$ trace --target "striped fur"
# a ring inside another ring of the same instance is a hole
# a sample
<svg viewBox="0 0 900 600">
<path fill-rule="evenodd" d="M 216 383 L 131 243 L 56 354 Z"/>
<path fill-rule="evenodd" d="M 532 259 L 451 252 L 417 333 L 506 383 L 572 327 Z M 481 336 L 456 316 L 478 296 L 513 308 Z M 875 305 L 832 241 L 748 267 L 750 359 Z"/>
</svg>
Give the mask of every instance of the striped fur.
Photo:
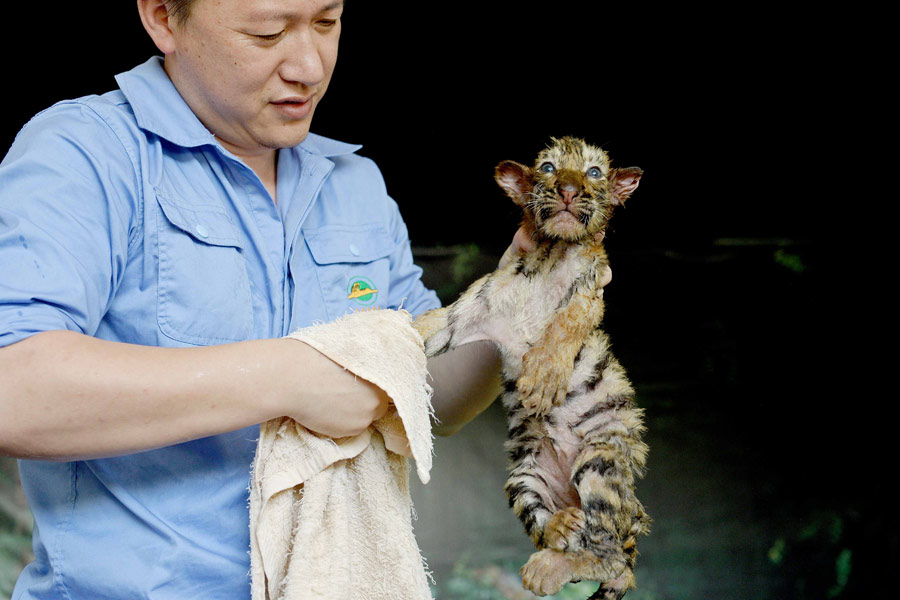
<svg viewBox="0 0 900 600">
<path fill-rule="evenodd" d="M 612 169 L 605 151 L 572 137 L 553 141 L 530 168 L 507 160 L 497 167 L 495 178 L 508 195 L 524 209 L 523 227 L 531 231 L 537 247 L 475 282 L 450 306 L 425 313 L 414 322 L 425 341 L 426 355 L 433 356 L 470 341 L 489 339 L 496 342 L 501 352 L 505 385 L 500 398 L 508 413 L 508 452 L 511 464 L 506 489 L 510 504 L 538 549 L 522 569 L 523 586 L 540 595 L 556 593 L 566 582 L 586 579 L 602 582 L 595 598 L 621 598 L 633 584 L 637 537 L 648 532 L 650 520 L 634 493 L 635 481 L 644 473 L 648 449 L 643 440 L 643 412 L 634 404 L 634 392 L 600 325 L 603 317 L 602 280 L 608 261 L 601 240 L 614 207 L 622 203 L 638 185 L 640 169 Z"/>
</svg>

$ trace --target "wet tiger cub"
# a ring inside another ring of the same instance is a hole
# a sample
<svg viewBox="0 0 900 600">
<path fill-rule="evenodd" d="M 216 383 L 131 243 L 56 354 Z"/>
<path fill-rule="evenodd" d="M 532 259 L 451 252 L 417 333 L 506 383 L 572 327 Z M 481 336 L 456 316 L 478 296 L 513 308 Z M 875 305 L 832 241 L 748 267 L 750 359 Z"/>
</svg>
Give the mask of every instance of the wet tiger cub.
<svg viewBox="0 0 900 600">
<path fill-rule="evenodd" d="M 642 171 L 637 168 L 612 168 L 606 151 L 569 137 L 554 140 L 537 158 L 533 168 L 510 161 L 499 163 L 494 179 L 524 211 L 523 227 L 531 233 L 537 247 L 473 283 L 453 305 L 422 314 L 414 324 L 425 340 L 426 355 L 433 356 L 470 341 L 488 339 L 495 341 L 501 351 L 505 389 L 500 398 L 508 412 L 510 471 L 506 489 L 511 505 L 538 549 L 521 569 L 524 587 L 539 595 L 556 593 L 568 581 L 589 580 L 602 582 L 595 598 L 620 598 L 633 586 L 637 536 L 648 532 L 650 520 L 634 492 L 635 480 L 643 474 L 648 449 L 643 440 L 642 410 L 635 406 L 632 387 L 609 348 L 609 339 L 599 327 L 603 316 L 602 278 L 609 262 L 601 241 L 613 209 L 624 202 L 637 187 Z"/>
</svg>

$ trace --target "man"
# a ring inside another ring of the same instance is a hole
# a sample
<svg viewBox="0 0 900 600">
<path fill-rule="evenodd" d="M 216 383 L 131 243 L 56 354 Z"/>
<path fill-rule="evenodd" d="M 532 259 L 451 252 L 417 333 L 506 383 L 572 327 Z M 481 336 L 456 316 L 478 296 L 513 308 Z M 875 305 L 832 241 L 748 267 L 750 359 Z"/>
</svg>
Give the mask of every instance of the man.
<svg viewBox="0 0 900 600">
<path fill-rule="evenodd" d="M 309 134 L 310 121 L 335 69 L 343 4 L 333 0 L 138 0 L 143 25 L 164 55 L 117 77 L 118 91 L 59 104 L 35 117 L 20 133 L 0 169 L 0 452 L 19 457 L 23 485 L 35 518 L 35 560 L 21 575 L 12 598 L 246 598 L 249 594 L 246 490 L 259 422 L 288 414 L 312 430 L 334 437 L 358 434 L 386 411 L 384 391 L 351 375 L 305 344 L 281 337 L 291 330 L 367 305 L 421 312 L 438 304 L 435 295 L 423 287 L 411 258 L 405 227 L 376 167 L 351 146 Z M 436 411 L 447 433 L 472 418 L 494 397 L 497 362 L 493 349 L 474 344 L 429 367 L 434 379 Z"/>
</svg>

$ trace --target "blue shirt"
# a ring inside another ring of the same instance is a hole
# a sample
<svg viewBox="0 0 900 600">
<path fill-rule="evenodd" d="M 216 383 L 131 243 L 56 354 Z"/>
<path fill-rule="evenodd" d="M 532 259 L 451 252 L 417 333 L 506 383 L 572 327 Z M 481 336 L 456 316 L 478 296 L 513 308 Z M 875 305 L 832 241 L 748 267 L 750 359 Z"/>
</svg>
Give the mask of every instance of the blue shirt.
<svg viewBox="0 0 900 600">
<path fill-rule="evenodd" d="M 68 329 L 108 340 L 153 346 L 186 347 L 282 336 L 297 328 L 332 319 L 361 307 L 403 308 L 415 314 L 438 305 L 437 297 L 420 283 L 420 270 L 413 264 L 406 228 L 376 166 L 351 146 L 311 134 L 299 147 L 279 150 L 277 206 L 253 171 L 221 146 L 192 113 L 166 75 L 158 57 L 117 77 L 120 90 L 60 103 L 34 117 L 22 130 L 0 166 L 0 347 L 42 331 Z M 148 452 L 114 458 L 61 463 L 22 460 L 19 464 L 23 487 L 35 518 L 34 559 L 19 578 L 13 599 L 185 598 L 249 599 L 248 482 L 259 427 L 250 428 Z"/>
</svg>

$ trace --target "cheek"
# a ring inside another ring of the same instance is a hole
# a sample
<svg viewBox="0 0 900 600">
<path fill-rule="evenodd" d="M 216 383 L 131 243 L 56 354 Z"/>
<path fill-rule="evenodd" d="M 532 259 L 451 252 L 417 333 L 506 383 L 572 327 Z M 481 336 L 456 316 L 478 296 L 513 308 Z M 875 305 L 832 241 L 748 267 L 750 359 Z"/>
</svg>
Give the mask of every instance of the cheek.
<svg viewBox="0 0 900 600">
<path fill-rule="evenodd" d="M 328 85 L 335 69 L 337 61 L 337 53 L 338 49 L 337 38 L 330 40 L 325 40 L 319 50 L 319 55 L 325 76 L 322 85 L 323 90 Z"/>
<path fill-rule="evenodd" d="M 588 179 L 586 182 L 585 189 L 590 196 L 594 198 L 607 198 L 609 187 L 607 181 L 594 182 Z"/>
</svg>

